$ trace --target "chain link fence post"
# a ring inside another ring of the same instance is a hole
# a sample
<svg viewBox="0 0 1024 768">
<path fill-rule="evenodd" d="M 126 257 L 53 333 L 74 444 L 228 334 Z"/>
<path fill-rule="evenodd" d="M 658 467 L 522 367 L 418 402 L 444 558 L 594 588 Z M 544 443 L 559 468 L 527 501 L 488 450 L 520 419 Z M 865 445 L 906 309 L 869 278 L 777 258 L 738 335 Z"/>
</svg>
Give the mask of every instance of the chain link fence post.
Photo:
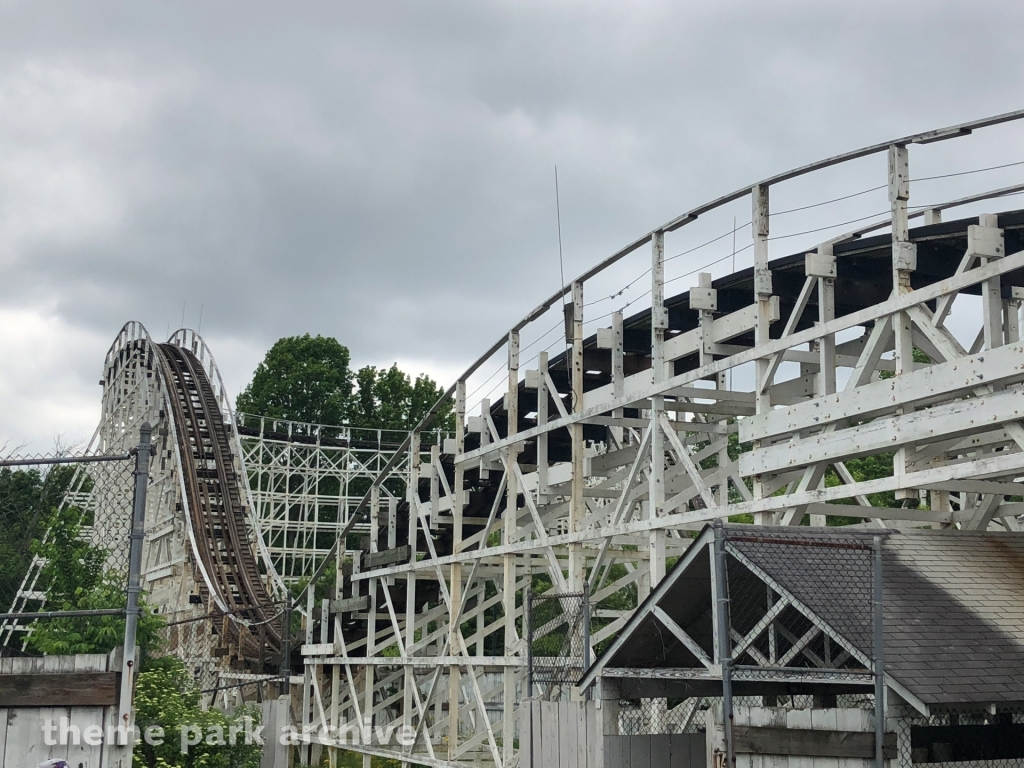
<svg viewBox="0 0 1024 768">
<path fill-rule="evenodd" d="M 137 671 L 138 662 L 136 651 L 137 632 L 140 613 L 142 550 L 145 532 L 145 512 L 150 460 L 152 428 L 148 422 L 144 422 L 140 429 L 140 442 L 133 452 L 136 463 L 134 475 L 134 503 L 130 537 L 126 616 L 119 712 L 121 724 L 127 729 L 131 724 L 132 695 L 134 676 Z"/>
<path fill-rule="evenodd" d="M 533 620 L 534 597 L 532 585 L 527 587 L 525 598 L 526 600 L 526 626 L 525 636 L 527 640 L 527 699 L 533 698 L 534 686 L 533 634 L 534 633 Z"/>
<path fill-rule="evenodd" d="M 733 712 L 731 666 L 732 668 L 729 609 L 730 611 L 726 569 L 725 530 L 721 520 L 716 520 L 714 526 L 714 566 L 718 639 L 718 654 L 722 678 L 722 718 L 726 750 L 727 768 L 733 768 L 735 760 L 732 728 L 733 722 Z"/>
<path fill-rule="evenodd" d="M 286 593 L 281 636 L 281 664 L 280 673 L 282 678 L 279 684 L 279 695 L 285 696 L 290 694 L 291 658 L 291 635 L 292 597 L 290 593 Z"/>
<path fill-rule="evenodd" d="M 882 570 L 882 541 L 880 536 L 873 536 L 873 587 L 872 591 L 873 605 L 873 645 L 875 685 L 875 758 L 877 768 L 884 768 L 883 750 L 885 726 L 884 641 L 883 589 Z"/>
</svg>

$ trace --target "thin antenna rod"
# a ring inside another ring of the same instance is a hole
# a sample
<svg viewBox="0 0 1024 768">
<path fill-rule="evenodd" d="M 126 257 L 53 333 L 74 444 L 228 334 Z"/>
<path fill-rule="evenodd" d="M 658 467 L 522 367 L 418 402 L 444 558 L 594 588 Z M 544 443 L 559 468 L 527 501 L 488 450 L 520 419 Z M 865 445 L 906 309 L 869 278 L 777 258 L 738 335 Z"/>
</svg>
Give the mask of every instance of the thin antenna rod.
<svg viewBox="0 0 1024 768">
<path fill-rule="evenodd" d="M 181 323 L 179 327 L 183 329 L 184 325 L 185 310 L 187 299 L 186 299 L 184 300 L 183 301 L 183 306 L 181 319 Z"/>
<path fill-rule="evenodd" d="M 560 202 L 557 167 L 557 163 L 554 167 L 554 174 L 556 198 L 556 210 L 558 237 L 559 259 L 561 286 L 564 295 L 565 285 L 563 255 L 560 216 Z"/>
<path fill-rule="evenodd" d="M 204 306 L 202 303 L 201 306 L 198 324 L 197 330 L 197 334 L 201 332 L 201 327 L 203 315 L 203 310 Z"/>
</svg>

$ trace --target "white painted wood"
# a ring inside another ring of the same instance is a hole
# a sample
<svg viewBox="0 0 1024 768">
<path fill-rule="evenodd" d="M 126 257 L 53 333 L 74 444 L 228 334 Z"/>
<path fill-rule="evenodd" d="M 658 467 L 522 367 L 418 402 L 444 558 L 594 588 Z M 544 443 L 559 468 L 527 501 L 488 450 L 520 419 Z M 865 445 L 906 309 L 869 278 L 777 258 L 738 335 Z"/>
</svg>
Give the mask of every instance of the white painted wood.
<svg viewBox="0 0 1024 768">
<path fill-rule="evenodd" d="M 540 701 L 540 707 L 542 727 L 538 732 L 541 736 L 543 767 L 559 765 L 560 755 L 560 720 L 558 716 L 558 702 Z"/>
<path fill-rule="evenodd" d="M 884 450 L 899 441 L 911 443 L 963 436 L 1024 416 L 1024 390 L 1014 389 L 985 396 L 936 406 L 923 411 L 877 419 L 867 424 L 836 431 L 828 435 L 816 436 L 752 451 L 739 457 L 740 472 L 746 475 L 784 469 L 804 463 L 856 457 Z"/>
<path fill-rule="evenodd" d="M 837 393 L 816 398 L 811 402 L 779 409 L 741 420 L 739 432 L 741 442 L 752 440 L 754 435 L 771 437 L 785 433 L 818 428 L 841 419 L 867 419 L 908 404 L 923 405 L 968 393 L 985 384 L 1003 385 L 1024 380 L 1019 362 L 1024 352 L 1024 344 L 1012 344 L 990 351 L 927 367 L 899 377 L 875 382 Z"/>
<path fill-rule="evenodd" d="M 586 752 L 584 748 L 586 739 L 585 722 L 582 716 L 584 702 L 572 701 L 562 701 L 560 705 L 563 726 L 561 730 L 564 735 L 563 742 L 567 751 L 564 764 L 570 768 L 586 768 Z"/>
<path fill-rule="evenodd" d="M 4 708 L 0 708 L 0 762 L 3 762 L 6 752 L 8 725 L 10 710 Z"/>
</svg>

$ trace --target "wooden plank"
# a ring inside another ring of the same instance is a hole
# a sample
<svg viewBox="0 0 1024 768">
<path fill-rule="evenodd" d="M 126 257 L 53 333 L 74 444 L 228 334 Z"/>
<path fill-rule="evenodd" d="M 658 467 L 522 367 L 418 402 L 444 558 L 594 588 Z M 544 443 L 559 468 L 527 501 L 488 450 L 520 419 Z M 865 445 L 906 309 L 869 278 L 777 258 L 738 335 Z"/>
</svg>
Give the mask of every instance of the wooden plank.
<svg viewBox="0 0 1024 768">
<path fill-rule="evenodd" d="M 651 753 L 651 737 L 648 735 L 635 736 L 629 737 L 627 743 L 629 750 L 629 755 L 626 764 L 630 768 L 662 768 L 658 765 L 652 764 L 650 757 Z"/>
<path fill-rule="evenodd" d="M 760 439 L 796 430 L 821 427 L 839 419 L 852 418 L 858 421 L 873 417 L 902 405 L 947 399 L 959 393 L 969 392 L 978 386 L 1018 381 L 1024 376 L 1019 367 L 1024 345 L 1013 344 L 967 357 L 930 366 L 910 373 L 817 398 L 812 402 L 803 403 L 743 419 L 739 424 L 740 441 L 746 442 L 756 436 Z"/>
<path fill-rule="evenodd" d="M 588 741 L 587 748 L 588 758 L 587 762 L 588 768 L 604 768 L 604 753 L 601 748 L 603 735 L 602 720 L 602 713 L 597 710 L 597 701 L 590 701 L 587 705 L 587 737 Z"/>
<path fill-rule="evenodd" d="M 666 734 L 657 734 L 650 737 L 650 764 L 653 766 L 671 766 L 671 736 Z"/>
<path fill-rule="evenodd" d="M 837 717 L 835 708 L 828 708 L 824 709 L 812 709 L 811 714 L 812 729 L 818 731 L 837 731 Z M 852 758 L 829 756 L 815 756 L 812 762 L 813 768 L 839 768 L 840 759 L 844 761 Z"/>
<path fill-rule="evenodd" d="M 785 728 L 787 724 L 786 719 L 786 710 L 778 707 L 765 708 L 766 716 L 761 724 L 766 727 Z M 776 755 L 768 755 L 764 757 L 764 768 L 789 768 L 789 761 L 787 757 Z"/>
<path fill-rule="evenodd" d="M 707 743 L 706 738 L 703 734 L 699 733 L 686 734 L 690 744 L 690 761 L 689 765 L 693 768 L 705 768 L 708 764 Z"/>
<path fill-rule="evenodd" d="M 103 745 L 106 741 L 103 715 L 105 710 L 101 707 L 78 707 L 65 710 L 69 718 L 73 717 L 72 721 L 80 730 L 81 737 L 77 745 L 70 743 L 68 747 L 67 763 L 74 768 L 100 763 L 99 756 L 104 749 Z M 100 745 L 88 743 L 98 741 Z"/>
<path fill-rule="evenodd" d="M 575 724 L 577 763 L 578 768 L 593 768 L 589 760 L 588 741 L 587 718 L 587 710 L 590 702 L 583 701 L 576 704 L 574 713 L 576 722 Z"/>
<path fill-rule="evenodd" d="M 335 613 L 342 613 L 368 610 L 369 606 L 369 595 L 351 598 L 339 599 L 331 601 L 331 611 Z"/>
<path fill-rule="evenodd" d="M 3 766 L 34 766 L 48 759 L 67 759 L 69 749 L 67 745 L 48 745 L 44 744 L 42 727 L 47 720 L 55 724 L 59 724 L 60 717 L 69 717 L 70 711 L 66 708 L 35 708 L 29 711 L 9 710 L 7 722 L 7 733 L 5 751 L 1 756 Z M 59 734 L 55 733 L 55 740 L 59 741 Z"/>
<path fill-rule="evenodd" d="M 870 731 L 865 721 L 863 716 L 867 714 L 865 710 L 857 709 L 842 708 L 835 710 L 836 716 L 836 729 L 843 731 L 866 732 Z M 861 768 L 861 762 L 855 758 L 838 758 L 838 768 Z"/>
<path fill-rule="evenodd" d="M 560 757 L 559 768 L 581 768 L 578 763 L 578 745 L 576 712 L 578 705 L 574 702 L 558 702 L 560 746 L 559 751 Z"/>
<path fill-rule="evenodd" d="M 540 734 L 542 759 L 541 768 L 557 768 L 559 757 L 559 726 L 557 714 L 557 704 L 553 702 L 543 701 L 539 704 L 541 717 L 538 731 L 534 732 Z"/>
<path fill-rule="evenodd" d="M 71 657 L 74 661 L 73 671 L 78 672 L 99 672 L 116 671 L 119 667 L 119 662 L 115 659 L 108 659 L 107 655 L 103 654 L 79 654 Z"/>
<path fill-rule="evenodd" d="M 745 706 L 738 706 L 734 708 L 734 726 L 742 726 L 759 727 L 763 725 L 762 710 L 760 707 Z M 738 755 L 737 764 L 745 762 L 749 768 L 764 768 L 764 759 L 762 755 L 758 754 L 751 754 L 747 755 Z"/>
<path fill-rule="evenodd" d="M 9 712 L 6 708 L 0 708 L 0 764 L 7 764 L 4 759 L 6 751 L 7 736 Z"/>
<path fill-rule="evenodd" d="M 902 415 L 880 418 L 863 425 L 782 443 L 742 454 L 739 459 L 740 473 L 744 476 L 785 469 L 810 463 L 861 456 L 891 448 L 896 437 L 903 444 L 932 441 L 966 435 L 998 427 L 1002 424 L 1019 419 L 1024 403 L 1024 390 L 1014 389 L 940 405 Z"/>
<path fill-rule="evenodd" d="M 870 758 L 874 756 L 874 734 L 848 731 L 831 731 L 802 728 L 772 728 L 737 725 L 733 728 L 736 753 L 753 754 L 768 754 L 813 757 L 841 757 Z M 884 742 L 886 759 L 896 758 L 896 739 L 894 733 L 887 733 Z"/>
<path fill-rule="evenodd" d="M 58 702 L 65 706 L 103 706 L 117 704 L 120 674 L 111 672 L 98 673 L 0 675 L 0 700 L 10 707 L 46 707 Z"/>
<path fill-rule="evenodd" d="M 393 563 L 408 561 L 411 555 L 411 549 L 410 545 L 403 545 L 398 547 L 387 549 L 377 553 L 367 554 L 363 555 L 361 564 L 363 572 Z"/>
<path fill-rule="evenodd" d="M 810 729 L 812 718 L 810 709 L 803 709 L 801 710 L 786 710 L 786 718 L 785 727 L 789 729 Z M 802 756 L 791 756 L 788 761 L 789 768 L 812 768 L 813 764 L 813 758 Z"/>
<path fill-rule="evenodd" d="M 534 768 L 534 764 L 532 752 L 533 743 L 532 738 L 532 726 L 533 700 L 528 699 L 521 702 L 520 713 L 520 724 L 519 728 L 520 738 L 520 768 Z"/>
<path fill-rule="evenodd" d="M 625 768 L 625 763 L 623 759 L 622 749 L 623 742 L 625 737 L 614 735 L 612 736 L 605 736 L 603 740 L 604 746 L 604 768 Z"/>
</svg>

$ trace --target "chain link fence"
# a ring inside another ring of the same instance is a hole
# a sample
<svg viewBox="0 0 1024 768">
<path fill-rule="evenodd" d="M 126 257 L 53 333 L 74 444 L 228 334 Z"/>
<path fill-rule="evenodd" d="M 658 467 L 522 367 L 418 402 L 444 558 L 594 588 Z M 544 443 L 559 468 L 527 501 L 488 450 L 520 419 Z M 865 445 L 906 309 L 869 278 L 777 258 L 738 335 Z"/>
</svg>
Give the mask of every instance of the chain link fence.
<svg viewBox="0 0 1024 768">
<path fill-rule="evenodd" d="M 578 592 L 561 592 L 527 593 L 527 606 L 528 671 L 530 688 L 534 685 L 571 685 L 576 683 L 590 664 L 590 608 L 588 590 Z"/>
<path fill-rule="evenodd" d="M 123 637 L 128 588 L 136 464 L 131 454 L 109 456 L 78 454 L 6 457 L 0 461 L 0 606 L 7 611 L 0 623 L 0 652 L 6 654 L 75 653 L 75 638 L 101 640 L 112 632 Z"/>
<path fill-rule="evenodd" d="M 715 524 L 714 561 L 718 646 L 722 666 L 722 711 L 728 762 L 733 761 L 733 686 L 756 687 L 767 692 L 752 705 L 780 707 L 780 697 L 773 692 L 803 687 L 818 694 L 807 703 L 817 708 L 838 708 L 840 691 L 848 707 L 873 711 L 876 762 L 882 764 L 884 740 L 884 655 L 882 597 L 882 533 L 845 530 L 789 530 L 728 527 Z M 799 697 L 788 696 L 791 707 Z"/>
<path fill-rule="evenodd" d="M 798 530 L 791 534 L 775 530 L 764 532 L 754 529 L 740 533 L 728 529 L 725 538 L 729 647 L 734 673 L 746 679 L 791 679 L 795 670 L 803 670 L 811 679 L 873 682 L 876 634 L 874 614 L 875 550 L 872 538 L 838 533 L 807 535 Z"/>
</svg>

